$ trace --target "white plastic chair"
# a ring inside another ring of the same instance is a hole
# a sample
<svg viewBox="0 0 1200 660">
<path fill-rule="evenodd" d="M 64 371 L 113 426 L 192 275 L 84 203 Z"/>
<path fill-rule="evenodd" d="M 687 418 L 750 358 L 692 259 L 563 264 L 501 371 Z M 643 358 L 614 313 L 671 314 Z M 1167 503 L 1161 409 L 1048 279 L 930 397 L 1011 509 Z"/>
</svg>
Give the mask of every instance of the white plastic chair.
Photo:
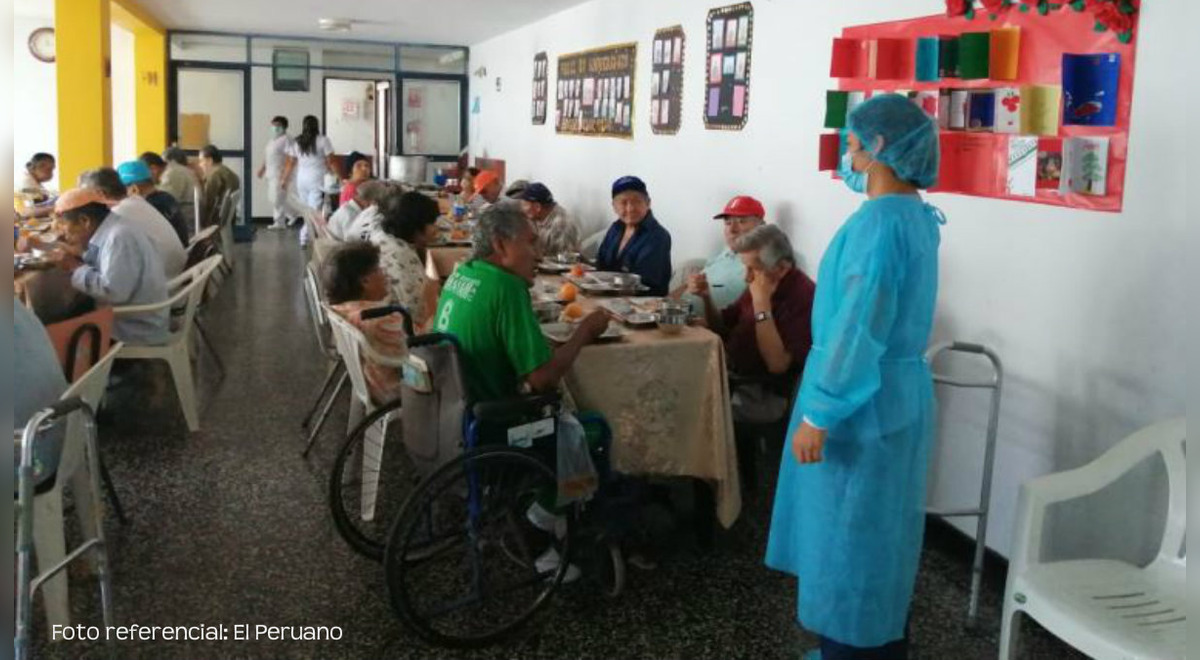
<svg viewBox="0 0 1200 660">
<path fill-rule="evenodd" d="M 171 309 L 182 304 L 184 313 L 173 321 L 171 334 L 167 341 L 160 345 L 124 345 L 116 359 L 143 359 L 164 360 L 169 364 L 176 390 L 189 430 L 193 432 L 199 430 L 199 418 L 191 360 L 191 339 L 195 315 L 209 278 L 222 262 L 223 257 L 218 254 L 210 257 L 182 273 L 168 283 L 169 299 L 155 304 L 117 307 L 113 310 L 117 316 L 155 312 Z"/>
<path fill-rule="evenodd" d="M 301 422 L 301 427 L 310 431 L 302 456 L 307 457 L 326 422 L 333 406 L 348 380 L 327 315 L 323 295 L 314 263 L 309 263 L 305 269 L 305 291 L 315 335 L 321 353 L 326 359 L 326 376 L 314 402 Z M 317 421 L 313 426 L 314 415 Z"/>
<path fill-rule="evenodd" d="M 687 260 L 680 264 L 674 269 L 669 285 L 668 290 L 673 292 L 687 285 L 687 277 L 691 275 L 702 271 L 706 262 L 704 259 L 695 258 Z"/>
<path fill-rule="evenodd" d="M 99 489 L 92 489 L 92 465 L 99 466 L 99 458 L 87 455 L 96 449 L 89 441 L 89 430 L 81 414 L 71 414 L 67 421 L 53 488 L 34 496 L 33 541 L 39 572 L 44 573 L 64 560 L 66 553 L 63 513 L 63 488 L 69 481 L 77 516 L 86 538 L 99 538 L 98 521 L 102 520 L 104 508 Z M 123 344 L 117 343 L 90 369 L 73 383 L 60 400 L 79 398 L 92 410 L 97 410 L 106 389 L 112 364 Z M 70 625 L 68 574 L 64 571 L 43 583 L 41 587 L 48 625 Z M 96 473 L 96 484 L 101 476 Z"/>
<path fill-rule="evenodd" d="M 351 433 L 365 417 L 370 415 L 377 407 L 372 401 L 362 366 L 362 357 L 366 356 L 372 362 L 401 368 L 404 360 L 381 355 L 373 350 L 361 331 L 327 305 L 325 311 L 331 327 L 333 336 L 352 387 L 350 410 L 347 426 L 347 434 Z M 381 463 L 388 425 L 401 414 L 399 408 L 379 420 L 365 435 L 363 454 L 363 477 L 360 514 L 365 521 L 373 518 L 379 475 L 378 467 Z"/>
<path fill-rule="evenodd" d="M 607 233 L 607 229 L 602 229 L 585 238 L 581 243 L 580 250 L 582 256 L 590 260 L 594 260 L 602 243 L 604 238 Z"/>
<path fill-rule="evenodd" d="M 1018 615 L 1024 612 L 1071 646 L 1098 660 L 1182 660 L 1186 653 L 1187 626 L 1185 593 L 1186 585 L 1186 420 L 1182 417 L 1140 429 L 1093 462 L 1077 469 L 1035 479 L 1021 486 L 1015 541 L 1006 588 L 1000 644 L 1000 660 L 1018 658 Z M 1154 454 L 1161 454 L 1169 480 L 1169 495 L 1165 529 L 1156 559 L 1143 568 L 1121 561 L 1095 559 L 1043 562 L 1040 557 L 1047 506 L 1079 498 L 1102 490 Z"/>
</svg>

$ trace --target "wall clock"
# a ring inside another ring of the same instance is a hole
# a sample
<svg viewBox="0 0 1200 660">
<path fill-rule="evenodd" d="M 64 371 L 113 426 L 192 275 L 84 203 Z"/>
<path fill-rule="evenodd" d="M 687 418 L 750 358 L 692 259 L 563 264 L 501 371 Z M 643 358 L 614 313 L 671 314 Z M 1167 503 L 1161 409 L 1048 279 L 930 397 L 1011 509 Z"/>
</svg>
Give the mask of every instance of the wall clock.
<svg viewBox="0 0 1200 660">
<path fill-rule="evenodd" d="M 49 27 L 44 27 L 34 30 L 30 35 L 28 41 L 28 46 L 31 53 L 37 60 L 47 63 L 53 63 L 55 60 L 55 32 L 53 28 Z"/>
</svg>

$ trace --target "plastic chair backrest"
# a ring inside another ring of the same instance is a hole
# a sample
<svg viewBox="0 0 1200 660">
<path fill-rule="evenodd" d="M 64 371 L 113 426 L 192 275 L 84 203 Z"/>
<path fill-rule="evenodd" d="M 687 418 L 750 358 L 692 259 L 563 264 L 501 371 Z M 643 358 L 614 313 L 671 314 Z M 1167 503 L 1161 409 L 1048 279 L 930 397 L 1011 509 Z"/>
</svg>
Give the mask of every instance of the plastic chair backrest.
<svg viewBox="0 0 1200 660">
<path fill-rule="evenodd" d="M 603 229 L 589 236 L 582 241 L 580 249 L 581 254 L 589 259 L 594 259 L 598 252 L 600 246 L 607 232 L 607 229 Z"/>
<path fill-rule="evenodd" d="M 310 263 L 306 266 L 305 279 L 305 290 L 311 318 L 319 347 L 323 354 L 333 357 L 337 350 L 335 346 L 330 345 L 332 339 L 331 335 L 332 331 L 325 310 L 325 300 L 314 265 Z"/>
<path fill-rule="evenodd" d="M 113 345 L 100 360 L 70 386 L 60 399 L 65 400 L 79 396 L 95 413 L 98 409 L 107 387 L 110 371 L 115 358 L 122 345 L 118 343 Z M 79 414 L 72 414 L 68 418 L 58 469 L 60 475 L 69 475 L 75 472 L 84 460 L 83 449 L 84 430 L 83 420 Z"/>
<path fill-rule="evenodd" d="M 402 382 L 402 395 L 404 413 L 401 417 L 402 438 L 411 457 L 421 473 L 430 472 L 461 454 L 464 441 L 463 426 L 468 403 L 468 396 L 461 358 L 455 343 L 449 339 L 425 343 L 433 337 L 428 335 L 410 340 L 409 354 L 404 368 L 406 375 Z M 416 387 L 409 375 L 414 370 L 427 375 L 430 388 Z"/>
<path fill-rule="evenodd" d="M 691 259 L 685 261 L 677 266 L 672 275 L 668 290 L 673 291 L 687 284 L 687 277 L 692 274 L 700 272 L 703 269 L 706 262 L 702 259 Z"/>
<path fill-rule="evenodd" d="M 96 364 L 105 353 L 110 344 L 114 317 L 112 307 L 103 307 L 90 313 L 45 326 L 63 369 L 68 382 L 74 382 Z"/>
<path fill-rule="evenodd" d="M 325 314 L 329 322 L 338 352 L 341 356 L 351 383 L 355 395 L 368 411 L 372 409 L 371 399 L 362 365 L 362 349 L 366 344 L 366 340 L 362 333 L 330 306 L 325 305 Z"/>
<path fill-rule="evenodd" d="M 172 326 L 170 341 L 189 341 L 195 315 L 204 295 L 209 278 L 224 259 L 220 254 L 209 257 L 185 271 L 169 283 L 172 289 L 169 293 L 173 297 L 182 294 L 182 311 L 179 315 L 178 324 Z"/>
</svg>

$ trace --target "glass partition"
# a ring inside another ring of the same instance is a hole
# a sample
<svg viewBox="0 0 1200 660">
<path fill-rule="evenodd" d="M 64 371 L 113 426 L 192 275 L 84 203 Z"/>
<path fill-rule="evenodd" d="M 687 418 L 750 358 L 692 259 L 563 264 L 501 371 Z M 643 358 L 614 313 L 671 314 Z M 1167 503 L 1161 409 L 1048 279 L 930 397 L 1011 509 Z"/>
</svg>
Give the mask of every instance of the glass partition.
<svg viewBox="0 0 1200 660">
<path fill-rule="evenodd" d="M 400 69 L 406 72 L 448 74 L 462 75 L 466 73 L 467 65 L 466 49 L 455 47 L 427 47 L 401 46 L 400 51 Z"/>
<path fill-rule="evenodd" d="M 244 64 L 247 60 L 247 37 L 182 33 L 184 34 L 172 34 L 170 38 L 170 59 Z"/>
</svg>

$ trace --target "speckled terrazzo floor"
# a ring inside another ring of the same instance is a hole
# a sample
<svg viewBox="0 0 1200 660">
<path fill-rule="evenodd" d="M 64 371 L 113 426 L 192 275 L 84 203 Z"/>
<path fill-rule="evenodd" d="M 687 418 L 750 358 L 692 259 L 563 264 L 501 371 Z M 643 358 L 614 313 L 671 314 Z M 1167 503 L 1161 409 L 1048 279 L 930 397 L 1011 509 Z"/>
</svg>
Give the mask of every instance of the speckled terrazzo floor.
<svg viewBox="0 0 1200 660">
<path fill-rule="evenodd" d="M 381 567 L 354 554 L 336 534 L 326 506 L 326 480 L 346 411 L 336 410 L 324 437 L 308 460 L 300 459 L 302 440 L 297 423 L 324 373 L 307 318 L 300 279 L 302 260 L 294 232 L 259 231 L 256 242 L 234 246 L 238 268 L 208 312 L 208 327 L 231 372 L 223 382 L 216 382 L 210 362 L 201 363 L 202 431 L 187 435 L 166 374 L 156 368 L 132 376 L 133 386 L 114 392 L 102 431 L 103 451 L 131 521 L 126 527 L 109 520 L 117 624 L 151 625 L 244 624 L 341 626 L 340 642 L 115 642 L 115 657 L 124 659 L 313 658 L 796 658 L 812 641 L 793 624 L 795 582 L 761 565 L 769 505 L 764 497 L 749 503 L 737 527 L 720 535 L 712 550 L 700 550 L 687 538 L 652 572 L 631 571 L 629 591 L 617 601 L 607 601 L 585 586 L 569 586 L 532 630 L 508 644 L 474 652 L 452 651 L 424 646 L 400 626 L 386 603 Z M 952 534 L 930 530 L 915 600 L 912 633 L 922 659 L 996 658 L 1002 576 L 999 568 L 990 569 L 978 633 L 965 631 L 968 547 Z M 49 642 L 39 610 L 33 658 L 105 658 L 108 652 L 101 643 Z M 1083 658 L 1031 624 L 1026 625 L 1026 658 Z M 77 575 L 71 585 L 76 623 L 100 624 L 89 579 Z"/>
</svg>

